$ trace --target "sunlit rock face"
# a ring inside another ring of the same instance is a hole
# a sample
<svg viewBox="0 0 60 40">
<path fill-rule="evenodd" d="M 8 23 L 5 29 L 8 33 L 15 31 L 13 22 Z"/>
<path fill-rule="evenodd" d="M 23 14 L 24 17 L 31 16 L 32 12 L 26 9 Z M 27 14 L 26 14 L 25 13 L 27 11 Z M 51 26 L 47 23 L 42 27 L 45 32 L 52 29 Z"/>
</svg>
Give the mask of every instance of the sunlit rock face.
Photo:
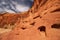
<svg viewBox="0 0 60 40">
<path fill-rule="evenodd" d="M 34 0 L 34 4 L 32 8 L 27 12 L 26 12 L 19 14 L 11 14 L 7 13 L 3 14 L 0 14 L 0 28 L 4 28 L 0 30 L 0 40 L 60 40 L 60 0 Z"/>
<path fill-rule="evenodd" d="M 33 4 L 33 0 L 0 0 L 0 13 L 3 12 L 15 13 L 19 12 L 23 12 L 27 11 L 31 8 Z"/>
</svg>

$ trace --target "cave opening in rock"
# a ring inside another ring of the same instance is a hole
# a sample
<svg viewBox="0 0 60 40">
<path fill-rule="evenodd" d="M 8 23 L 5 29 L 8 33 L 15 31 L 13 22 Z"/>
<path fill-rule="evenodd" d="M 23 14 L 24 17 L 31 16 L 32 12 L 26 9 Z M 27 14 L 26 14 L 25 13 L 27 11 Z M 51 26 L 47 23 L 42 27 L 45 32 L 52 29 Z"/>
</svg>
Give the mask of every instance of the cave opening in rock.
<svg viewBox="0 0 60 40">
<path fill-rule="evenodd" d="M 51 25 L 51 29 L 52 28 L 60 29 L 60 24 L 55 24 Z"/>
<path fill-rule="evenodd" d="M 46 29 L 45 26 L 42 26 L 38 27 L 38 30 L 42 31 L 40 32 L 45 32 Z"/>
<path fill-rule="evenodd" d="M 23 30 L 27 29 L 25 27 L 21 27 L 22 31 Z"/>
</svg>

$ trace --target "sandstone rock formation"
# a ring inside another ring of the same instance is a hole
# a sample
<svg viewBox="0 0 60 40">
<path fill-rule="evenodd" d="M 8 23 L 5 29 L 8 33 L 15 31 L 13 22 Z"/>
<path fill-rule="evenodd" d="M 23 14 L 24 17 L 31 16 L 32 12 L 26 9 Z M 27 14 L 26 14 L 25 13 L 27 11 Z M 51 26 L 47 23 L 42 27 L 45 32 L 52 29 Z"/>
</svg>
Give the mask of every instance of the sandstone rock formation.
<svg viewBox="0 0 60 40">
<path fill-rule="evenodd" d="M 0 40 L 60 40 L 60 0 L 34 0 L 34 4 L 30 10 L 26 12 L 19 14 L 20 13 L 16 14 L 10 14 L 6 13 L 4 14 L 0 14 L 0 28 L 3 28 L 4 30 L 4 31 L 0 33 Z M 12 31 L 10 31 L 6 32 L 8 31 L 4 32 L 6 29 L 10 30 Z"/>
</svg>

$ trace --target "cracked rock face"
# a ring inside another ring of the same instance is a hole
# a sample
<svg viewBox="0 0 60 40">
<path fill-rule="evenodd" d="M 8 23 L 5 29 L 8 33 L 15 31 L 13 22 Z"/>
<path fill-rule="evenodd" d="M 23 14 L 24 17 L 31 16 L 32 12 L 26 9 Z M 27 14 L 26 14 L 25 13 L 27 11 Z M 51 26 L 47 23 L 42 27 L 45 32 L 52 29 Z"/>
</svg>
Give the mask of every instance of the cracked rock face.
<svg viewBox="0 0 60 40">
<path fill-rule="evenodd" d="M 20 14 L 19 13 L 17 14 L 9 14 L 11 13 L 0 14 L 0 28 L 2 28 L 3 29 L 0 34 L 0 40 L 60 40 L 60 0 L 34 0 L 34 4 L 30 10 L 26 12 L 24 12 Z M 6 31 L 7 30 L 9 31 Z"/>
</svg>

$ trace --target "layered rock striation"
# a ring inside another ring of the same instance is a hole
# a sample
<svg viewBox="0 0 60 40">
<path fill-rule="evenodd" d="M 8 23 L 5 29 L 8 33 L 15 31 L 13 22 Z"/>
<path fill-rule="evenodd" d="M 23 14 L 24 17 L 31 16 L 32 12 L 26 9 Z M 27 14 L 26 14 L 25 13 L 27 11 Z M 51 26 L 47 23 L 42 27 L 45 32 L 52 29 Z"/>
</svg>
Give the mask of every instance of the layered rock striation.
<svg viewBox="0 0 60 40">
<path fill-rule="evenodd" d="M 1 37 L 0 35 L 0 40 L 60 40 L 60 0 L 34 0 L 34 4 L 30 10 L 26 12 L 19 14 L 21 13 L 15 14 L 6 13 L 4 14 L 0 14 L 0 28 L 3 28 L 5 31 L 5 29 L 9 29 L 12 31 L 4 32 L 0 33 Z"/>
</svg>

